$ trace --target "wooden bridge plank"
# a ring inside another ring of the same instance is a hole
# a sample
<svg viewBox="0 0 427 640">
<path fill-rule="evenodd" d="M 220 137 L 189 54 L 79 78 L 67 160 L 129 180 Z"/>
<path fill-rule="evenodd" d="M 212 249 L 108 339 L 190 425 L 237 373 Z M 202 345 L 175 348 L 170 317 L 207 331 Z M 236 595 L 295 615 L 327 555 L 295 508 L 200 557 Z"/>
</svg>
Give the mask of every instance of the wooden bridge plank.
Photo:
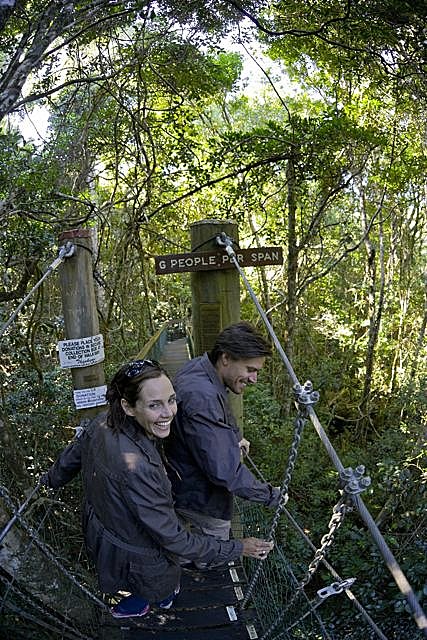
<svg viewBox="0 0 427 640">
<path fill-rule="evenodd" d="M 175 376 L 177 372 L 190 358 L 187 341 L 187 338 L 181 338 L 171 342 L 167 342 L 163 350 L 160 360 L 161 364 L 164 366 L 172 380 Z"/>
<path fill-rule="evenodd" d="M 184 589 L 176 600 L 175 605 L 176 608 L 185 608 L 183 609 L 197 608 L 203 606 L 205 606 L 208 601 L 210 606 L 223 606 L 231 604 L 236 606 L 238 603 L 238 598 L 233 586 L 227 587 L 222 586 L 214 588 L 190 591 Z"/>
<path fill-rule="evenodd" d="M 142 618 L 115 620 L 111 617 L 105 615 L 102 626 L 101 640 L 142 640 L 146 638 L 160 640 L 248 640 L 258 637 L 259 624 L 255 610 L 251 608 L 239 612 L 239 601 L 244 590 L 246 579 L 242 565 L 233 563 L 229 566 L 208 570 L 183 569 L 181 591 L 171 609 L 165 610 L 153 607 L 149 614 Z"/>
<path fill-rule="evenodd" d="M 182 573 L 182 581 L 183 589 L 198 589 L 219 587 L 227 585 L 232 586 L 236 584 L 246 584 L 246 577 L 242 565 L 235 563 L 230 563 L 230 565 L 207 570 L 198 570 L 184 569 Z"/>
<path fill-rule="evenodd" d="M 170 640 L 214 640 L 214 638 L 228 639 L 255 638 L 259 637 L 259 626 L 255 613 L 250 610 L 245 611 L 243 617 L 236 612 L 238 616 L 237 620 L 230 620 L 225 607 L 210 607 L 191 611 L 181 611 L 175 610 L 173 614 L 155 611 L 142 619 L 116 621 L 102 626 L 103 633 L 102 637 L 109 640 L 117 638 L 121 640 L 141 640 L 148 638 Z"/>
<path fill-rule="evenodd" d="M 162 630 L 155 632 L 142 632 L 139 630 L 126 630 L 121 638 L 124 640 L 215 640 L 252 640 L 260 637 L 259 631 L 254 631 L 255 627 L 248 628 L 242 623 L 237 622 L 231 625 L 214 629 L 202 629 L 178 631 L 166 631 Z"/>
<path fill-rule="evenodd" d="M 210 602 L 206 602 L 201 607 L 192 609 L 182 609 L 173 607 L 169 610 L 153 609 L 147 615 L 142 618 L 133 618 L 133 624 L 130 626 L 144 630 L 156 631 L 160 629 L 167 630 L 209 629 L 222 626 L 233 625 L 227 612 L 227 606 L 211 606 Z M 129 626 L 129 620 L 116 620 L 112 617 L 106 620 L 104 626 L 117 627 Z M 246 621 L 254 622 L 257 616 L 250 610 L 246 610 L 244 616 Z M 239 612 L 235 609 L 236 616 Z"/>
</svg>

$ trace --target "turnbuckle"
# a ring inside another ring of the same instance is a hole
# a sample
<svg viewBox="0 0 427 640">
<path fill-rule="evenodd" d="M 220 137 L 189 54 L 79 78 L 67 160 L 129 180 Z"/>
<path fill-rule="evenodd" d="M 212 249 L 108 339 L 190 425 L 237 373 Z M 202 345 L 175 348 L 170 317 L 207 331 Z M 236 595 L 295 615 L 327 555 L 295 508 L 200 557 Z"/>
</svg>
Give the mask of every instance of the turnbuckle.
<svg viewBox="0 0 427 640">
<path fill-rule="evenodd" d="M 355 578 L 349 578 L 339 582 L 333 582 L 332 584 L 317 591 L 317 595 L 320 600 L 323 600 L 330 596 L 339 594 L 346 589 L 350 588 L 356 580 Z"/>
</svg>

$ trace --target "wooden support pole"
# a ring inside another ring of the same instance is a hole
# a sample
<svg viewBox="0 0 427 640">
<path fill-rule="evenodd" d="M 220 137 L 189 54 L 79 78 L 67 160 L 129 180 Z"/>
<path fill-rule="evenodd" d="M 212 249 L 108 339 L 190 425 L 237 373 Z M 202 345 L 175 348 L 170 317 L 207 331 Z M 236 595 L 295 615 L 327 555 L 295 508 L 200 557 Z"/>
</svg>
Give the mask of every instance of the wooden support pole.
<svg viewBox="0 0 427 640">
<path fill-rule="evenodd" d="M 78 229 L 62 233 L 59 239 L 60 245 L 70 241 L 75 245 L 75 254 L 63 263 L 59 271 L 66 340 L 74 340 L 99 335 L 99 325 L 93 279 L 92 252 L 93 253 L 91 234 L 90 230 Z M 74 390 L 88 390 L 88 397 L 90 397 L 90 390 L 101 388 L 105 385 L 105 380 L 103 364 L 101 362 L 88 366 L 71 368 Z M 102 405 L 78 409 L 82 418 L 90 418 L 105 409 L 105 401 Z"/>
<path fill-rule="evenodd" d="M 240 298 L 239 275 L 235 268 L 220 270 L 198 271 L 191 273 L 193 332 L 195 355 L 199 355 L 211 349 L 218 333 L 226 326 L 238 321 L 240 317 Z M 205 252 L 219 249 L 216 240 L 216 236 L 223 232 L 238 242 L 238 232 L 237 225 L 231 221 L 203 220 L 190 225 L 192 251 Z"/>
<path fill-rule="evenodd" d="M 193 338 L 195 355 L 200 355 L 211 349 L 216 337 L 223 328 L 240 320 L 240 284 L 239 275 L 236 269 L 223 269 L 221 270 L 197 271 L 191 273 Z M 223 232 L 238 243 L 238 228 L 235 222 L 210 219 L 196 222 L 190 226 L 191 240 L 191 245 L 193 252 L 205 252 L 219 249 L 216 240 L 216 236 Z M 237 421 L 241 425 L 242 415 L 242 397 L 230 393 L 230 404 Z"/>
</svg>

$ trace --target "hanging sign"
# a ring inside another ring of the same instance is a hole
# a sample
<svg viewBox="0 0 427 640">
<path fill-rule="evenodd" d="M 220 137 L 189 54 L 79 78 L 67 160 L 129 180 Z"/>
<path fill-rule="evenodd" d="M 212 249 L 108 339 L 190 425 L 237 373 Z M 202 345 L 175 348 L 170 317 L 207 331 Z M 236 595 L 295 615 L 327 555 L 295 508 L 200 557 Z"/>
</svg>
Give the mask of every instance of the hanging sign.
<svg viewBox="0 0 427 640">
<path fill-rule="evenodd" d="M 171 254 L 159 256 L 155 256 L 155 267 L 157 275 L 181 272 L 192 272 L 204 270 L 214 270 L 232 268 L 235 266 L 231 257 L 223 251 L 217 250 L 216 251 L 187 253 L 181 254 Z M 282 247 L 262 247 L 251 249 L 240 249 L 234 253 L 238 262 L 241 267 L 273 265 L 283 264 L 283 256 Z"/>
<path fill-rule="evenodd" d="M 103 338 L 102 333 L 94 336 L 90 336 L 83 338 L 69 340 L 59 341 L 58 346 L 59 357 L 61 368 L 75 368 L 91 366 L 104 360 L 104 351 Z"/>
<path fill-rule="evenodd" d="M 106 396 L 107 386 L 105 385 L 96 387 L 76 390 L 73 391 L 74 401 L 76 409 L 81 409 L 104 405 L 107 404 L 105 394 Z"/>
</svg>

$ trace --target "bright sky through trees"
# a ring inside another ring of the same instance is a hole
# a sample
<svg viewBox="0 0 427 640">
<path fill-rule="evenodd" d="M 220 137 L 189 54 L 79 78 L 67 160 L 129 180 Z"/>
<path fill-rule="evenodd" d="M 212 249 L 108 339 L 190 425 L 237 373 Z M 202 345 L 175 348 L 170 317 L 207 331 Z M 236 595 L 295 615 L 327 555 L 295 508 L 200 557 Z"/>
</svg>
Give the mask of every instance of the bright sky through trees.
<svg viewBox="0 0 427 640">
<path fill-rule="evenodd" d="M 298 90 L 298 86 L 290 81 L 285 71 L 279 62 L 275 62 L 263 53 L 260 43 L 255 40 L 246 45 L 242 44 L 236 36 L 232 34 L 223 41 L 222 45 L 226 50 L 238 53 L 243 58 L 243 67 L 241 77 L 237 87 L 237 92 L 263 101 L 265 92 L 274 84 L 276 91 L 287 95 L 291 93 L 295 94 Z M 43 144 L 48 127 L 49 111 L 44 105 L 36 105 L 32 109 L 28 109 L 24 117 L 17 115 L 10 116 L 12 123 L 17 125 L 25 140 L 28 141 L 32 140 L 37 144 Z"/>
</svg>

